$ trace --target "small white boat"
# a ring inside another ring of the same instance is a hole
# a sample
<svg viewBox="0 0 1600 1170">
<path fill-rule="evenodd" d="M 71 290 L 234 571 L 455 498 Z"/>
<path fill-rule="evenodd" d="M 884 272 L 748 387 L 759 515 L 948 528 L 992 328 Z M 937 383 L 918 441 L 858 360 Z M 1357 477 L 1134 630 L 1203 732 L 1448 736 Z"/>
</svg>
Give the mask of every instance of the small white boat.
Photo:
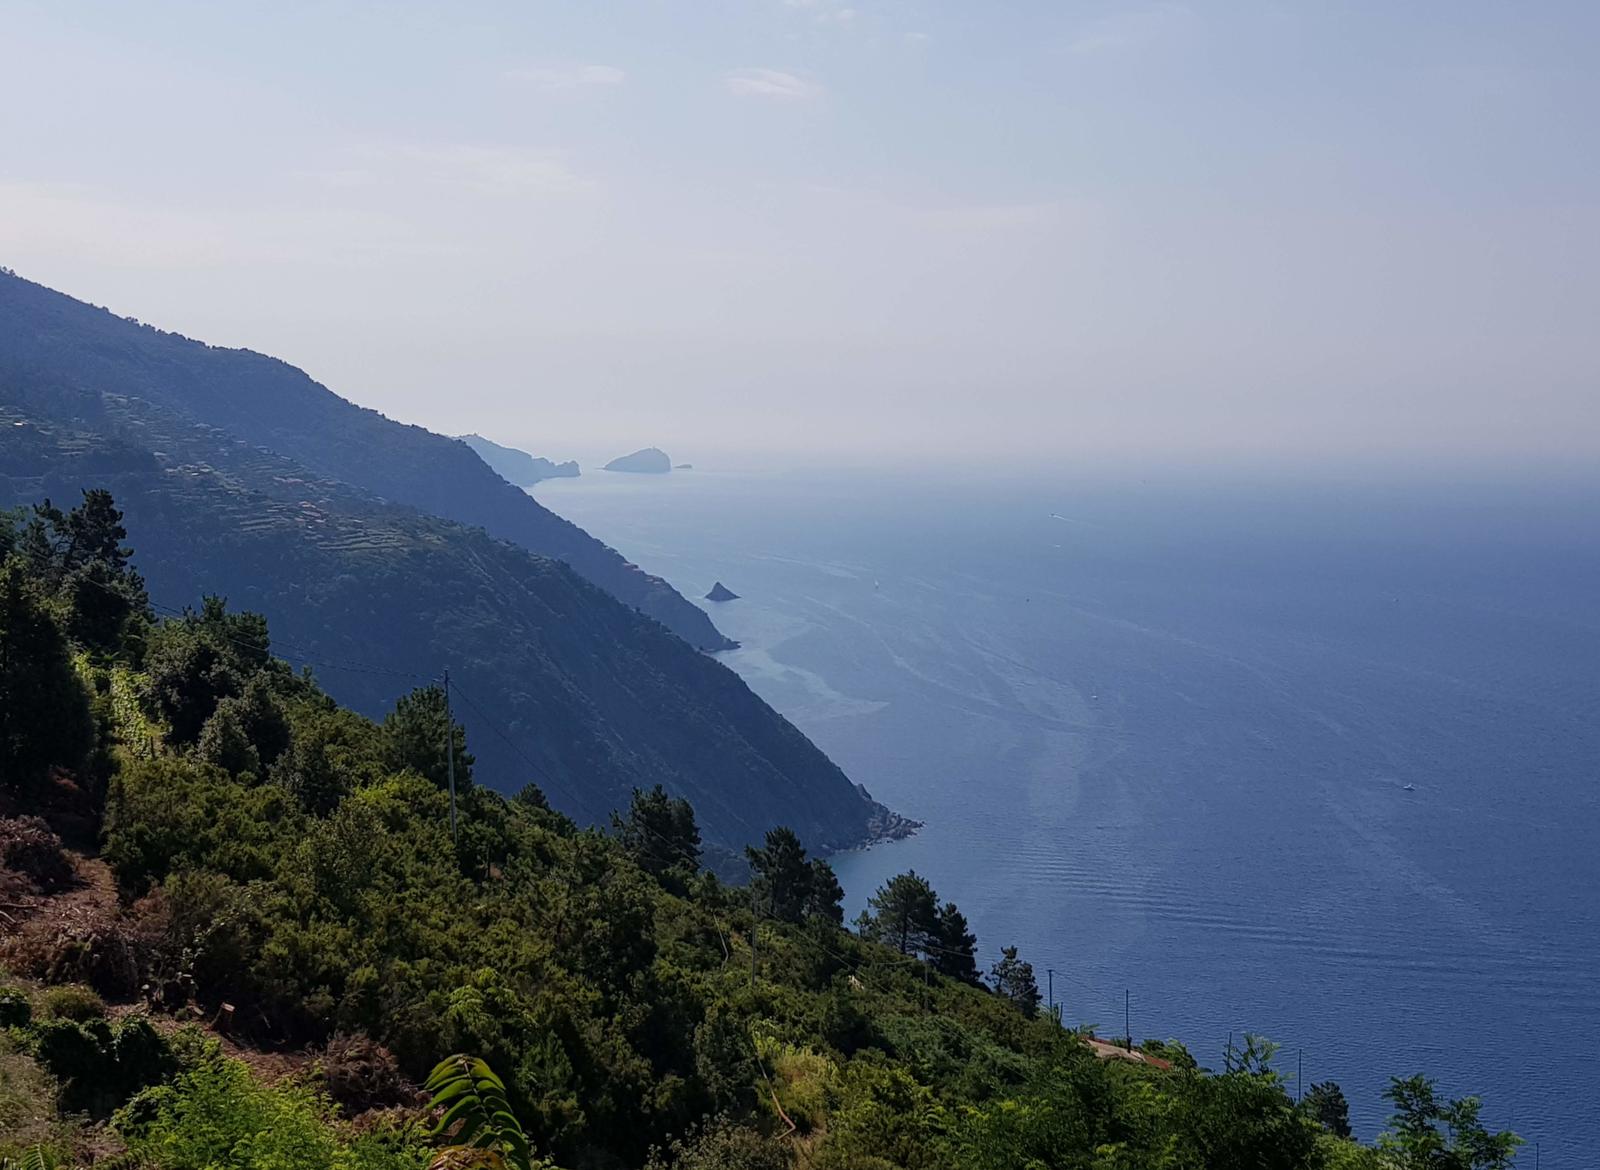
<svg viewBox="0 0 1600 1170">
<path fill-rule="evenodd" d="M 1415 791 L 1415 787 L 1412 783 L 1408 783 L 1404 785 L 1402 791 L 1411 792 Z"/>
</svg>

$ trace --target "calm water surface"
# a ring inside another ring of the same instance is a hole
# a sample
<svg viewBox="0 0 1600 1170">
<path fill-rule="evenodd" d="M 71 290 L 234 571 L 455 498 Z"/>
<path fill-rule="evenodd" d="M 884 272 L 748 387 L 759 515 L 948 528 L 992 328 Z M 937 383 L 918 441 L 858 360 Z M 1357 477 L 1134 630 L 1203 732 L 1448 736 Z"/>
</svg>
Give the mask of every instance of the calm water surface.
<svg viewBox="0 0 1600 1170">
<path fill-rule="evenodd" d="M 1362 1137 L 1378 1130 L 1387 1075 L 1426 1071 L 1449 1093 L 1480 1092 L 1488 1120 L 1540 1141 L 1544 1167 L 1591 1166 L 1600 1147 L 1600 910 L 1600 524 L 1596 489 L 1449 484 L 1398 487 L 1038 480 L 954 485 L 863 475 L 740 473 L 704 469 L 655 478 L 596 473 L 535 488 L 537 498 L 696 598 L 720 578 L 742 600 L 706 608 L 744 648 L 721 657 L 880 799 L 927 824 L 914 839 L 835 859 L 853 912 L 886 876 L 913 867 L 970 915 L 987 964 L 1003 944 L 1018 943 L 1045 985 L 1048 967 L 1067 1019 L 1120 1034 L 1126 990 L 1136 1037 L 1177 1037 L 1214 1066 L 1230 1033 L 1261 1032 L 1283 1045 L 1280 1069 L 1343 1085 Z"/>
</svg>

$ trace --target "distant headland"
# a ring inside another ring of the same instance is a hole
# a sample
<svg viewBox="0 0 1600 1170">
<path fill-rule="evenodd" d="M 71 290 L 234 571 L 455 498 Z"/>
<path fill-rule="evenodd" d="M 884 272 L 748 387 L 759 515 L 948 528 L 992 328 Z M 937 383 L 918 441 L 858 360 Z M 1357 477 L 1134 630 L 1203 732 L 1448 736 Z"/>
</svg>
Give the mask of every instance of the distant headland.
<svg viewBox="0 0 1600 1170">
<path fill-rule="evenodd" d="M 556 463 L 546 458 L 533 456 L 521 450 L 501 445 L 476 434 L 458 436 L 465 443 L 499 475 L 516 486 L 527 487 L 549 478 L 576 477 L 580 475 L 579 465 L 574 461 Z"/>
</svg>

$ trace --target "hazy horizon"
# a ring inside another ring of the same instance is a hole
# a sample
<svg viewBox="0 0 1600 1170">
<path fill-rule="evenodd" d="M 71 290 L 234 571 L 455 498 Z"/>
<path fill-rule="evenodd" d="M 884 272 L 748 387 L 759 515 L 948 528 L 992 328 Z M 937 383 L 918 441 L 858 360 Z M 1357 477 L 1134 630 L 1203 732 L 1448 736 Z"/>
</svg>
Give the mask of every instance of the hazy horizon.
<svg viewBox="0 0 1600 1170">
<path fill-rule="evenodd" d="M 357 402 L 446 433 L 474 431 L 555 459 L 655 444 L 690 462 L 719 451 L 865 461 L 953 455 L 1031 465 L 1057 457 L 1185 465 L 1580 465 L 1600 452 L 1600 355 L 1590 336 L 1600 300 L 1600 174 L 1586 113 L 1600 98 L 1589 64 L 1600 13 L 1576 3 L 1527 12 L 1481 3 L 1305 12 L 1265 4 L 1013 5 L 1002 11 L 909 1 L 731 0 L 687 8 L 643 1 L 598 11 L 582 5 L 346 8 L 8 4 L 0 200 L 0 264 L 66 293 L 208 342 L 273 353 Z"/>
</svg>

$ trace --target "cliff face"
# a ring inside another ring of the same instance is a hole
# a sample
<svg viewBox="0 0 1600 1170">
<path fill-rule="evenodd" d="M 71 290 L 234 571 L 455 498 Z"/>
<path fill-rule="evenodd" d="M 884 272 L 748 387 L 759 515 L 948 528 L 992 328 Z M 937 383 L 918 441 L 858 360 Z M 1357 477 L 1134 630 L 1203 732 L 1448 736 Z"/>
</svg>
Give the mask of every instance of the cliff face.
<svg viewBox="0 0 1600 1170">
<path fill-rule="evenodd" d="M 580 475 L 579 465 L 574 461 L 556 463 L 546 458 L 533 456 L 519 449 L 503 446 L 475 433 L 458 437 L 498 474 L 509 482 L 520 487 L 529 487 L 545 479 L 576 477 Z"/>
<path fill-rule="evenodd" d="M 761 701 L 734 673 L 553 559 L 542 558 L 488 533 L 395 504 L 151 399 L 90 390 L 42 369 L 17 369 L 0 343 L 0 508 L 50 497 L 69 506 L 84 486 L 106 486 L 115 494 L 155 602 L 177 608 L 212 592 L 268 617 L 279 654 L 313 669 L 333 695 L 369 715 L 380 716 L 404 693 L 450 669 L 482 781 L 509 792 L 535 781 L 557 807 L 583 820 L 598 821 L 627 804 L 631 789 L 660 783 L 691 800 L 710 844 L 734 849 L 783 822 L 817 848 L 849 846 L 897 824 L 796 728 Z"/>
<path fill-rule="evenodd" d="M 505 481 L 463 443 L 349 403 L 287 363 L 246 350 L 223 349 L 140 325 L 10 274 L 0 273 L 0 369 L 88 392 L 138 397 L 293 459 L 305 469 L 431 514 L 482 528 L 531 552 L 560 559 L 607 592 L 659 621 L 696 648 L 718 651 L 732 646 L 703 613 L 660 578 L 647 574 L 589 534 L 545 509 L 527 493 Z"/>
</svg>

